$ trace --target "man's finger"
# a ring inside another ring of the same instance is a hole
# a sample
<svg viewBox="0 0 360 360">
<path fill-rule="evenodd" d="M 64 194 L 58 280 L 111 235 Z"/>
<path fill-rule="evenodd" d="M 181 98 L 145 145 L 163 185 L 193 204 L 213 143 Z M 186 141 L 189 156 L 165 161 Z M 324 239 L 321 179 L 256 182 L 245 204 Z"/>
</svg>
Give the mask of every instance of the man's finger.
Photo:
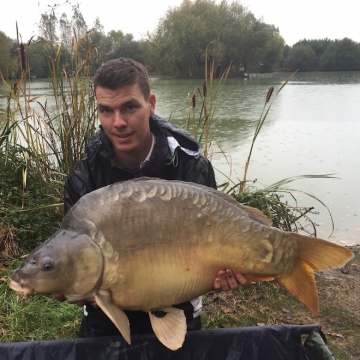
<svg viewBox="0 0 360 360">
<path fill-rule="evenodd" d="M 219 278 L 216 278 L 214 284 L 214 289 L 216 292 L 220 292 L 222 291 L 221 286 L 221 282 Z"/>
<path fill-rule="evenodd" d="M 237 289 L 238 287 L 238 283 L 237 278 L 234 277 L 232 271 L 229 269 L 226 270 L 226 275 L 228 286 L 233 290 Z"/>
<path fill-rule="evenodd" d="M 221 284 L 221 290 L 224 291 L 228 291 L 230 289 L 227 276 L 225 271 L 224 270 L 220 270 L 218 273 L 218 276 L 220 280 Z"/>
<path fill-rule="evenodd" d="M 236 277 L 237 281 L 241 284 L 241 286 L 245 288 L 249 288 L 251 286 L 251 282 L 245 277 L 241 274 L 237 274 Z"/>
</svg>

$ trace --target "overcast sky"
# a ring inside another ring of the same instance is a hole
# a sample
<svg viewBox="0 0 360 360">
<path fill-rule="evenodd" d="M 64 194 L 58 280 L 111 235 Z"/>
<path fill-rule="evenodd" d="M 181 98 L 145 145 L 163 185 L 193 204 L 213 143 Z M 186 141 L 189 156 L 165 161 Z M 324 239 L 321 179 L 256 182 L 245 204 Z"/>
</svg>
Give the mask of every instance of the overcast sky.
<svg viewBox="0 0 360 360">
<path fill-rule="evenodd" d="M 265 22 L 277 26 L 286 43 L 292 45 L 301 39 L 317 39 L 328 38 L 333 40 L 347 37 L 360 43 L 360 0 L 301 0 L 242 0 L 241 3 L 246 6 L 258 18 L 262 17 Z M 80 9 L 88 26 L 92 25 L 97 16 L 107 32 L 113 30 L 120 30 L 126 33 L 132 33 L 137 40 L 145 35 L 147 31 L 153 31 L 156 27 L 160 18 L 164 16 L 169 7 L 179 6 L 183 0 L 79 0 Z M 16 20 L 18 23 L 19 31 L 25 43 L 33 35 L 37 35 L 37 24 L 40 18 L 40 14 L 48 10 L 50 5 L 54 4 L 55 0 L 11 0 L 3 4 L 0 25 L 0 30 L 12 38 L 16 38 Z M 55 2 L 62 5 L 57 10 L 59 17 L 63 11 L 71 15 L 70 6 L 62 0 Z"/>
</svg>

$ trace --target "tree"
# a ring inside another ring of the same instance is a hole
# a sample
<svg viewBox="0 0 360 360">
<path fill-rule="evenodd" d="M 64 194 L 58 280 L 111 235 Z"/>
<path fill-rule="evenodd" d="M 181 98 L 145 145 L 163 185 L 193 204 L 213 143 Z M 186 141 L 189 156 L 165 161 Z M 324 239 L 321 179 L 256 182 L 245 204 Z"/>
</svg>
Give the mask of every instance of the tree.
<svg viewBox="0 0 360 360">
<path fill-rule="evenodd" d="M 320 58 L 320 65 L 322 70 L 329 71 L 353 71 L 360 70 L 360 44 L 353 41 L 347 38 L 342 39 L 344 40 L 337 40 L 329 45 L 323 54 Z"/>
<path fill-rule="evenodd" d="M 73 13 L 71 21 L 71 27 L 72 27 L 75 34 L 78 39 L 84 38 L 88 30 L 88 27 L 85 21 L 81 12 L 78 4 L 74 6 L 73 7 Z M 96 20 L 98 21 L 98 17 Z"/>
<path fill-rule="evenodd" d="M 60 39 L 61 43 L 64 47 L 65 48 L 70 51 L 71 49 L 72 37 L 73 37 L 71 21 L 70 21 L 65 13 L 63 13 L 60 18 L 59 22 L 60 32 Z"/>
<path fill-rule="evenodd" d="M 309 40 L 305 39 L 301 40 L 293 45 L 293 47 L 295 47 L 301 45 L 310 45 L 313 50 L 315 54 L 315 67 L 319 67 L 320 65 L 320 58 L 327 48 L 330 43 L 332 43 L 331 39 L 325 38 L 323 39 L 315 39 Z"/>
<path fill-rule="evenodd" d="M 56 15 L 55 12 L 57 5 L 54 5 L 49 12 L 47 12 L 43 14 L 41 14 L 41 17 L 39 25 L 40 35 L 43 39 L 54 45 L 58 43 L 59 38 L 57 34 L 58 20 Z"/>
<path fill-rule="evenodd" d="M 117 47 L 113 47 L 113 51 L 107 54 L 104 60 L 106 61 L 114 58 L 123 57 L 128 57 L 134 60 L 144 64 L 146 61 L 146 56 L 139 42 L 135 41 L 132 34 L 126 34 L 123 37 L 121 42 L 117 43 Z"/>
<path fill-rule="evenodd" d="M 9 37 L 8 38 L 4 32 L 0 31 L 0 50 L 1 48 L 0 55 L 0 70 L 4 77 L 7 78 L 9 73 L 11 69 L 11 64 L 12 62 L 11 57 L 12 41 Z"/>
<path fill-rule="evenodd" d="M 270 70 L 279 66 L 283 53 L 284 41 L 275 27 L 255 18 L 253 14 L 236 1 L 230 4 L 224 1 L 217 5 L 214 0 L 184 0 L 180 6 L 170 9 L 162 19 L 154 32 L 148 35 L 145 47 L 149 57 L 150 63 L 157 72 L 170 75 L 191 76 L 203 75 L 205 56 L 205 50 L 219 62 L 223 61 L 228 65 L 232 60 L 235 65 L 236 70 L 241 66 L 258 71 L 265 65 Z"/>
<path fill-rule="evenodd" d="M 29 59 L 30 69 L 30 76 L 38 78 L 44 78 L 49 77 L 50 71 L 47 57 L 42 44 L 41 41 L 33 42 L 28 48 L 27 53 Z"/>
<path fill-rule="evenodd" d="M 299 44 L 301 45 L 294 46 L 290 50 L 288 55 L 284 63 L 284 67 L 286 70 L 293 71 L 299 70 L 300 71 L 307 71 L 314 70 L 316 63 L 316 55 L 313 49 L 310 44 Z"/>
</svg>

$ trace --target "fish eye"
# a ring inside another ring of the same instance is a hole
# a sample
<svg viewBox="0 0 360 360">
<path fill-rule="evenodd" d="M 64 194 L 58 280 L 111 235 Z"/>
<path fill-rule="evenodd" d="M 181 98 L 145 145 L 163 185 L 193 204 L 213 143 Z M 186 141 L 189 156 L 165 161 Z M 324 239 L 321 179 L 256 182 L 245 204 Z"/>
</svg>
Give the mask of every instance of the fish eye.
<svg viewBox="0 0 360 360">
<path fill-rule="evenodd" d="M 53 269 L 54 265 L 54 263 L 53 259 L 49 258 L 50 257 L 45 257 L 42 262 L 42 266 L 43 270 L 48 271 Z"/>
</svg>

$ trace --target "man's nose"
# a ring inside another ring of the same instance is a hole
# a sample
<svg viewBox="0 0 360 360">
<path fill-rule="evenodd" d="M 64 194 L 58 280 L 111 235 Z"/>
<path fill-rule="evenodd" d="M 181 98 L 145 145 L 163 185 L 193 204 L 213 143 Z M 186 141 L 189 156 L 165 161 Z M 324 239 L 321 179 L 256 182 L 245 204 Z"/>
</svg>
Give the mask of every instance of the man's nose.
<svg viewBox="0 0 360 360">
<path fill-rule="evenodd" d="M 127 125 L 126 121 L 122 115 L 120 111 L 115 111 L 114 116 L 114 124 L 112 124 L 116 127 L 122 127 Z"/>
</svg>

